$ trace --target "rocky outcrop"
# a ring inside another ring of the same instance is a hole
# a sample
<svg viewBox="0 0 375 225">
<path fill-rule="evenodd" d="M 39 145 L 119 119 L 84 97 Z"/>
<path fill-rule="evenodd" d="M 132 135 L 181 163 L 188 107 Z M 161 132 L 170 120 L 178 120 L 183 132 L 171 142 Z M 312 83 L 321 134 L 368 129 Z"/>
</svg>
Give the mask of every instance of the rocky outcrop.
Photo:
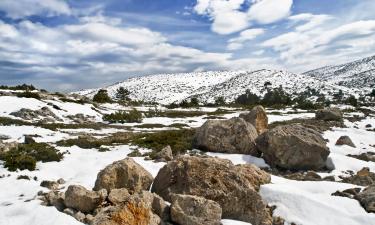
<svg viewBox="0 0 375 225">
<path fill-rule="evenodd" d="M 4 153 L 7 152 L 12 149 L 18 147 L 19 143 L 17 142 L 6 142 L 0 141 L 0 153 Z"/>
<path fill-rule="evenodd" d="M 349 136 L 342 136 L 337 140 L 335 145 L 340 145 L 338 146 L 345 145 L 346 145 L 350 146 L 354 148 L 356 147 L 354 143 L 352 141 Z"/>
<path fill-rule="evenodd" d="M 209 120 L 204 123 L 201 127 L 197 129 L 196 134 L 194 138 L 194 146 L 199 149 L 206 151 L 215 152 L 231 153 L 248 154 L 256 156 L 259 154 L 255 145 L 255 140 L 257 136 L 257 132 L 253 125 L 250 124 L 241 118 L 233 118 L 228 120 Z"/>
<path fill-rule="evenodd" d="M 364 167 L 354 175 L 347 177 L 339 177 L 342 178 L 342 182 L 349 183 L 362 186 L 367 186 L 375 184 L 375 173 L 371 172 L 370 171 L 368 167 Z"/>
<path fill-rule="evenodd" d="M 317 120 L 332 121 L 340 121 L 343 119 L 343 115 L 339 108 L 327 108 L 326 109 L 322 109 L 317 111 L 316 110 L 315 117 Z"/>
<path fill-rule="evenodd" d="M 80 113 L 78 114 L 72 115 L 68 115 L 67 118 L 71 119 L 74 123 L 81 124 L 87 124 L 95 122 L 95 116 L 83 115 L 85 114 Z"/>
<path fill-rule="evenodd" d="M 296 124 L 279 126 L 278 126 L 273 129 L 266 132 L 259 136 L 256 140 L 257 146 L 263 154 L 263 157 L 267 163 L 273 167 L 279 167 L 284 169 L 299 170 L 316 170 L 325 167 L 327 158 L 330 152 L 323 137 L 316 131 L 312 129 L 303 127 L 303 126 Z"/>
<path fill-rule="evenodd" d="M 256 129 L 258 134 L 262 134 L 264 132 L 268 129 L 268 118 L 265 110 L 262 106 L 258 105 L 260 106 L 255 106 L 249 113 L 245 113 L 241 114 L 240 115 L 239 117 L 244 119 L 247 122 L 253 125 Z"/>
<path fill-rule="evenodd" d="M 108 197 L 108 199 L 112 204 L 117 205 L 122 203 L 126 201 L 130 196 L 130 194 L 126 188 L 123 188 L 119 189 L 112 189 L 109 194 Z"/>
<path fill-rule="evenodd" d="M 137 192 L 143 190 L 149 190 L 150 187 L 153 181 L 152 175 L 141 166 L 132 159 L 131 158 L 127 158 L 122 160 L 114 162 L 101 171 L 99 173 L 93 189 L 97 191 L 102 189 L 106 189 L 109 193 L 111 189 L 125 188 L 133 192 Z"/>
<path fill-rule="evenodd" d="M 82 186 L 76 185 L 70 185 L 65 193 L 65 199 L 64 204 L 65 202 L 66 207 L 72 208 L 85 213 L 91 212 L 104 202 L 107 196 L 107 191 L 103 190 L 97 192 L 88 190 Z"/>
<path fill-rule="evenodd" d="M 47 107 L 42 107 L 42 108 L 37 110 L 33 110 L 25 108 L 22 108 L 21 110 L 14 112 L 10 113 L 10 115 L 21 118 L 25 120 L 36 120 L 44 122 L 51 122 L 62 121 L 62 119 L 57 116 Z"/>
<path fill-rule="evenodd" d="M 204 198 L 190 195 L 172 195 L 171 210 L 171 220 L 176 223 L 180 225 L 221 225 L 220 219 L 221 221 L 222 210 L 219 204 L 211 200 L 208 200 Z"/>
<path fill-rule="evenodd" d="M 270 175 L 253 165 L 234 166 L 229 160 L 214 158 L 205 158 L 184 156 L 169 162 L 160 170 L 154 181 L 151 191 L 156 193 L 166 200 L 171 202 L 173 194 L 180 194 L 200 196 L 219 203 L 222 209 L 222 214 L 223 218 L 227 218 L 245 221 L 257 225 L 261 225 L 272 224 L 272 219 L 269 211 L 257 191 L 260 185 L 270 182 Z"/>
</svg>

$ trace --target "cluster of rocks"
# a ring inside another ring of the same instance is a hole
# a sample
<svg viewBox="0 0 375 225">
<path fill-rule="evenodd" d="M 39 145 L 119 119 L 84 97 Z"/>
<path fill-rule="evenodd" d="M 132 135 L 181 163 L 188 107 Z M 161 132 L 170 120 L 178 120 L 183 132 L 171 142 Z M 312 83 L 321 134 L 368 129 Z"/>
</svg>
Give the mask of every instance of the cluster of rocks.
<svg viewBox="0 0 375 225">
<path fill-rule="evenodd" d="M 271 225 L 283 220 L 279 218 L 272 218 L 272 211 L 261 198 L 258 192 L 260 185 L 270 183 L 270 175 L 253 165 L 234 165 L 228 160 L 209 157 L 181 156 L 170 161 L 160 170 L 155 179 L 142 167 L 130 158 L 114 162 L 99 172 L 93 191 L 79 185 L 70 185 L 65 192 L 59 192 L 58 182 L 42 182 L 44 186 L 48 187 L 53 190 L 41 195 L 46 205 L 54 206 L 59 210 L 74 217 L 78 220 L 87 224 L 98 225 L 133 224 L 156 225 L 162 224 L 199 225 L 203 224 L 212 225 L 219 225 L 222 218 L 234 219 L 249 222 L 255 225 Z"/>
<path fill-rule="evenodd" d="M 43 107 L 37 110 L 33 110 L 25 108 L 23 108 L 18 111 L 10 113 L 10 115 L 21 118 L 25 120 L 31 120 L 29 121 L 36 120 L 36 118 L 39 122 L 46 123 L 50 123 L 58 121 L 62 122 L 63 120 L 57 116 L 47 107 Z"/>
<path fill-rule="evenodd" d="M 316 170 L 323 169 L 326 165 L 327 158 L 330 152 L 321 134 L 313 129 L 298 124 L 280 125 L 268 130 L 268 119 L 265 111 L 262 106 L 256 106 L 248 113 L 226 120 L 207 120 L 197 131 L 194 140 L 194 146 L 199 149 L 212 152 L 217 152 L 247 154 L 255 156 L 262 156 L 269 165 L 276 168 L 280 168 L 288 170 Z M 327 109 L 316 112 L 316 118 L 323 120 L 338 120 L 342 119 L 342 115 L 340 111 Z"/>
<path fill-rule="evenodd" d="M 74 122 L 74 123 L 81 124 L 89 124 L 95 122 L 95 116 L 85 115 L 80 113 L 78 114 L 72 115 L 68 115 L 67 118 L 68 118 Z"/>
</svg>

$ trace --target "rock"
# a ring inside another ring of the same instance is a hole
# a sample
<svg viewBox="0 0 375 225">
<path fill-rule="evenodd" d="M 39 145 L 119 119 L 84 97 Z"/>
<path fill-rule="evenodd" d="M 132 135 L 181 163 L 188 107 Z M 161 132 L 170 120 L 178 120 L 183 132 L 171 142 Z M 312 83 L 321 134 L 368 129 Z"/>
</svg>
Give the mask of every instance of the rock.
<svg viewBox="0 0 375 225">
<path fill-rule="evenodd" d="M 7 135 L 1 134 L 0 135 L 0 141 L 5 140 L 11 139 L 11 137 Z"/>
<path fill-rule="evenodd" d="M 94 217 L 90 225 L 131 225 L 135 224 L 140 225 L 159 225 L 162 221 L 158 215 L 154 211 L 152 207 L 155 195 L 149 192 L 144 191 L 130 196 L 126 202 L 120 205 L 107 207 L 99 210 L 95 217 Z"/>
<path fill-rule="evenodd" d="M 51 190 L 57 190 L 59 187 L 59 183 L 58 183 L 54 181 L 49 181 L 45 180 L 41 182 L 40 186 L 43 187 L 47 188 Z"/>
<path fill-rule="evenodd" d="M 203 225 L 201 224 L 210 225 L 221 225 L 221 220 L 222 210 L 219 204 L 211 200 L 208 200 L 202 197 L 195 196 L 189 195 L 172 195 L 171 210 L 171 217 L 172 221 L 180 225 Z"/>
<path fill-rule="evenodd" d="M 343 115 L 339 108 L 327 108 L 326 109 L 322 109 L 317 111 L 315 115 L 315 117 L 317 120 L 332 121 L 340 121 L 343 119 Z"/>
<path fill-rule="evenodd" d="M 88 224 L 92 224 L 94 220 L 94 216 L 90 214 L 87 214 L 86 217 L 86 223 Z"/>
<path fill-rule="evenodd" d="M 95 122 L 95 116 L 83 115 L 85 114 L 80 113 L 78 114 L 72 115 L 68 115 L 67 118 L 71 119 L 74 123 L 81 124 L 86 124 Z"/>
<path fill-rule="evenodd" d="M 258 151 L 255 145 L 255 140 L 257 136 L 257 132 L 253 125 L 250 124 L 241 118 L 233 118 L 228 120 L 207 120 L 201 127 L 197 129 L 196 134 L 194 138 L 194 146 L 199 149 L 212 152 L 233 153 L 244 154 L 248 154 L 258 156 Z"/>
<path fill-rule="evenodd" d="M 373 126 L 370 124 L 368 124 L 364 127 L 367 128 L 371 128 Z"/>
<path fill-rule="evenodd" d="M 64 193 L 59 192 L 55 191 L 49 191 L 45 196 L 46 202 L 47 200 L 47 205 L 52 206 L 53 206 L 60 211 L 63 211 L 65 208 L 65 197 Z"/>
<path fill-rule="evenodd" d="M 256 129 L 258 134 L 262 134 L 264 132 L 268 129 L 268 118 L 265 110 L 262 106 L 258 105 L 260 106 L 255 106 L 249 113 L 245 113 L 241 114 L 240 115 L 239 117 L 244 119 L 247 122 L 253 125 Z"/>
<path fill-rule="evenodd" d="M 83 213 L 78 211 L 78 212 L 75 213 L 73 217 L 78 221 L 83 223 L 84 222 L 85 222 L 86 217 L 84 213 L 83 215 Z"/>
<path fill-rule="evenodd" d="M 323 137 L 316 131 L 312 129 L 303 127 L 303 126 L 296 124 L 286 125 L 278 126 L 273 129 L 266 132 L 259 136 L 256 140 L 257 146 L 263 154 L 263 157 L 267 163 L 273 167 L 279 167 L 284 169 L 299 170 L 316 170 L 325 167 L 327 158 L 330 152 Z"/>
<path fill-rule="evenodd" d="M 360 193 L 361 189 L 362 188 L 350 188 L 352 189 L 347 189 L 343 191 L 337 191 L 331 194 L 334 196 L 346 197 L 351 199 L 355 198 L 356 195 Z"/>
<path fill-rule="evenodd" d="M 63 211 L 64 213 L 73 217 L 74 217 L 74 215 L 78 212 L 74 209 L 70 208 L 65 208 Z"/>
<path fill-rule="evenodd" d="M 286 175 L 285 174 L 285 178 L 294 180 L 303 181 L 321 181 L 323 180 L 321 176 L 313 171 L 309 171 L 305 172 L 301 172 L 293 173 Z"/>
<path fill-rule="evenodd" d="M 57 183 L 60 184 L 65 184 L 65 180 L 62 178 L 61 178 L 57 180 Z"/>
<path fill-rule="evenodd" d="M 355 158 L 361 160 L 369 162 L 369 161 L 374 162 L 375 162 L 375 153 L 373 152 L 365 152 L 367 153 L 362 153 L 359 155 L 350 155 L 352 154 L 347 155 L 347 156 Z"/>
<path fill-rule="evenodd" d="M 10 115 L 21 118 L 25 120 L 37 120 L 45 122 L 49 122 L 62 121 L 62 119 L 57 116 L 47 107 L 42 107 L 42 108 L 37 110 L 33 110 L 25 108 L 23 108 L 20 110 L 19 111 L 10 113 Z"/>
<path fill-rule="evenodd" d="M 155 179 L 151 190 L 167 201 L 172 201 L 172 194 L 180 194 L 200 196 L 219 203 L 222 209 L 223 218 L 234 219 L 249 222 L 255 225 L 260 225 L 272 224 L 272 219 L 270 214 L 257 191 L 260 185 L 270 182 L 270 175 L 253 165 L 247 165 L 235 166 L 228 160 L 209 157 L 203 158 L 192 156 L 183 156 L 167 163 L 159 172 Z"/>
<path fill-rule="evenodd" d="M 158 160 L 162 160 L 160 159 L 167 161 L 169 161 L 173 159 L 173 153 L 171 148 L 168 144 L 168 146 L 164 147 L 162 150 L 157 153 L 156 154 L 155 159 Z"/>
<path fill-rule="evenodd" d="M 84 186 L 75 185 L 70 185 L 65 193 L 65 204 L 67 207 L 75 209 L 82 212 L 87 213 L 92 211 L 104 202 L 107 196 L 107 192 L 105 190 L 97 191 L 99 192 L 94 191 L 90 191 L 83 187 Z"/>
<path fill-rule="evenodd" d="M 116 205 L 124 202 L 128 199 L 130 195 L 127 189 L 126 188 L 122 188 L 120 189 L 112 189 L 109 194 L 108 199 L 110 202 Z"/>
<path fill-rule="evenodd" d="M 367 212 L 371 213 L 375 213 L 375 185 L 372 185 L 366 188 L 360 193 L 354 197 L 357 199 Z"/>
<path fill-rule="evenodd" d="M 29 144 L 36 143 L 36 142 L 33 137 L 29 135 L 25 135 L 24 138 L 24 144 Z"/>
<path fill-rule="evenodd" d="M 342 182 L 349 183 L 362 186 L 368 186 L 374 184 L 375 184 L 375 173 L 371 172 L 370 172 L 369 168 L 365 167 L 364 167 L 354 175 L 353 175 L 349 177 L 339 177 L 342 178 Z"/>
<path fill-rule="evenodd" d="M 337 140 L 335 145 L 347 145 L 355 148 L 356 147 L 352 141 L 349 136 L 342 136 Z"/>
<path fill-rule="evenodd" d="M 109 193 L 111 189 L 125 188 L 131 191 L 137 192 L 143 190 L 149 190 L 150 187 L 153 181 L 152 175 L 141 166 L 134 161 L 132 158 L 127 158 L 122 160 L 114 162 L 98 173 L 94 188 L 94 190 L 106 189 Z"/>
</svg>

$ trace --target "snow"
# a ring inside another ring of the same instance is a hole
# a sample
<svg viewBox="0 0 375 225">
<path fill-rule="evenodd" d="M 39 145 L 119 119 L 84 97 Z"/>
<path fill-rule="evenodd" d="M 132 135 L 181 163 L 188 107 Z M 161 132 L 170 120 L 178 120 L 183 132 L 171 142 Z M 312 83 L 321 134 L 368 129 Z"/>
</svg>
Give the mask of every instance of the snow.
<svg viewBox="0 0 375 225">
<path fill-rule="evenodd" d="M 70 136 L 69 135 L 58 132 L 56 132 L 46 129 L 38 127 L 30 126 L 0 126 L 0 134 L 5 134 L 11 137 L 12 138 L 5 141 L 8 142 L 15 141 L 20 143 L 24 141 L 24 136 L 27 135 L 33 135 L 37 134 L 38 135 L 42 137 L 34 137 L 35 141 L 40 142 L 55 142 L 64 138 L 68 138 Z"/>
<path fill-rule="evenodd" d="M 264 159 L 255 157 L 250 155 L 238 154 L 231 154 L 221 153 L 207 152 L 206 154 L 209 156 L 221 158 L 230 160 L 232 163 L 236 165 L 241 164 L 253 164 L 261 168 L 265 168 L 269 167 L 269 165 L 265 163 Z"/>
</svg>

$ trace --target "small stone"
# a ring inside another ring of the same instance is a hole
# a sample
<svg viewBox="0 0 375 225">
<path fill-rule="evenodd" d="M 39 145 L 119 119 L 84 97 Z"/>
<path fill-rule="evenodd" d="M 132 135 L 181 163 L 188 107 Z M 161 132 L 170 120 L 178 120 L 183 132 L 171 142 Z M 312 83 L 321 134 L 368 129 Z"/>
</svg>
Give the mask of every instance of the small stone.
<svg viewBox="0 0 375 225">
<path fill-rule="evenodd" d="M 65 184 L 66 183 L 64 179 L 62 178 L 61 178 L 57 180 L 57 183 L 60 184 Z"/>
<path fill-rule="evenodd" d="M 340 145 L 346 145 L 350 146 L 354 148 L 356 147 L 352 141 L 349 136 L 342 136 L 336 141 L 336 145 L 342 146 Z"/>
<path fill-rule="evenodd" d="M 40 186 L 43 187 L 48 188 L 50 190 L 57 190 L 59 186 L 58 182 L 45 180 L 41 182 Z"/>
</svg>

